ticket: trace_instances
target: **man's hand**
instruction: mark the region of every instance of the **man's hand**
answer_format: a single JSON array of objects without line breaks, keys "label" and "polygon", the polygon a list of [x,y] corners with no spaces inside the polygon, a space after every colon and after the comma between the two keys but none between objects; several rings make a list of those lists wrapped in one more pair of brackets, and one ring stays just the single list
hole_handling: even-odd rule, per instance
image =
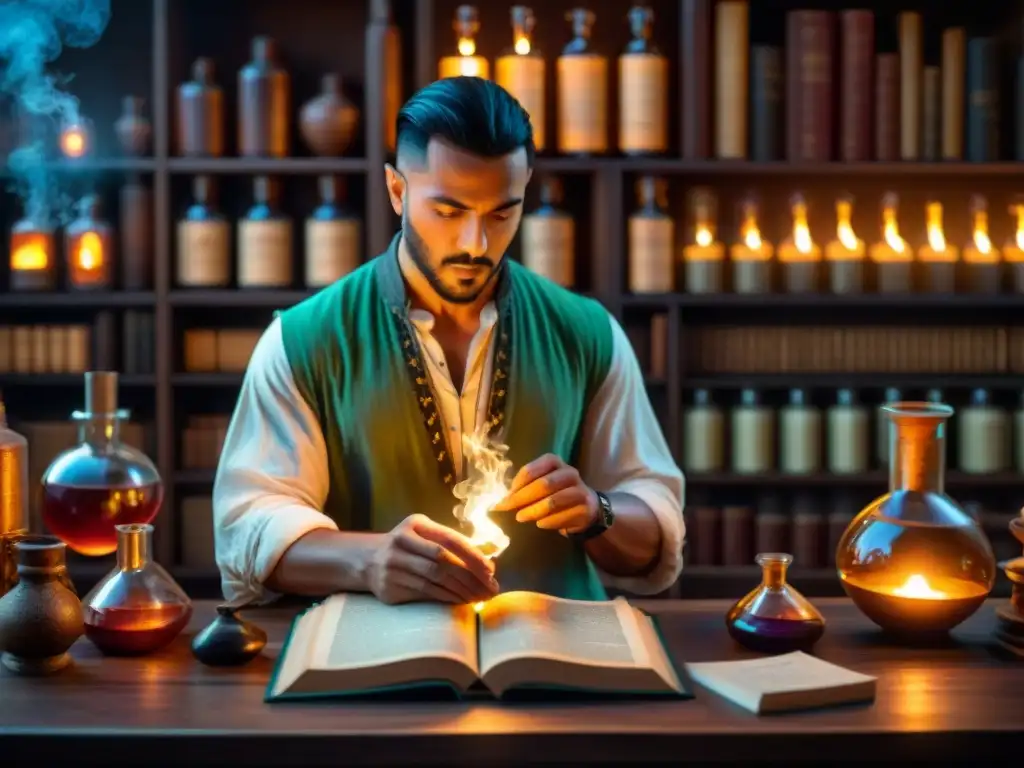
[{"label": "man's hand", "polygon": [[387,535],[371,561],[369,572],[370,587],[375,596],[383,602],[393,604],[421,600],[432,600],[455,604],[471,603],[492,598],[499,590],[493,575],[494,565],[465,536],[416,513],[407,518]]},{"label": "man's hand", "polygon": [[583,482],[578,471],[561,460],[558,456],[546,454],[521,468],[512,482],[509,493],[504,499],[492,508],[495,512],[515,512],[517,522],[535,522],[539,528],[557,530],[567,534],[585,530],[597,520],[599,512],[599,503],[596,493]]}]

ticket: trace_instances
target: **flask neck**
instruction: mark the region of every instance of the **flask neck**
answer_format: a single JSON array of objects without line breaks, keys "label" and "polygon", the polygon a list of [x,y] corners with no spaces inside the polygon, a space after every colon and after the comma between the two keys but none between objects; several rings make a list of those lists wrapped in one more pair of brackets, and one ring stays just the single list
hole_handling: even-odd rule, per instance
[{"label": "flask neck", "polygon": [[98,451],[108,449],[119,444],[121,423],[127,416],[127,412],[119,411],[114,413],[102,414],[83,413],[75,412],[74,419],[78,422],[79,442],[89,445]]},{"label": "flask neck", "polygon": [[945,423],[926,418],[912,417],[902,419],[897,417],[893,419],[890,429],[890,491],[910,491],[922,493],[944,493],[945,454]]},{"label": "flask neck", "polygon": [[786,576],[788,565],[785,561],[779,560],[772,560],[762,563],[762,585],[768,589],[777,590],[782,589],[786,584]]},{"label": "flask neck", "polygon": [[[129,524],[116,526],[118,538],[117,555],[117,562],[119,570],[139,570],[147,564],[150,554],[152,526],[144,524]],[[132,493],[130,489],[124,493]]]}]

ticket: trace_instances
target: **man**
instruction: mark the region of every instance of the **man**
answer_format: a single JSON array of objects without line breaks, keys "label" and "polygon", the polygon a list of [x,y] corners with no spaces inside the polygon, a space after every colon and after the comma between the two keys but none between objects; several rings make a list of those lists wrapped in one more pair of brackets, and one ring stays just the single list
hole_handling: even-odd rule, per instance
[{"label": "man", "polygon": [[[253,354],[225,442],[214,488],[216,551],[227,599],[259,601],[280,593],[322,595],[338,591],[370,591],[389,604],[421,599],[468,603],[518,588],[578,599],[606,599],[605,584],[640,593],[660,592],[674,581],[681,568],[683,478],[669,453],[646,394],[637,360],[621,327],[601,306],[531,273],[504,255],[520,223],[534,152],[529,116],[507,92],[482,78],[454,78],[433,83],[414,95],[399,113],[397,161],[385,169],[390,198],[402,226],[388,250],[320,293],[281,314],[268,327]],[[491,514],[512,540],[495,567],[459,530],[452,487],[465,475],[462,436],[483,429],[506,445],[517,472],[509,495]]]}]

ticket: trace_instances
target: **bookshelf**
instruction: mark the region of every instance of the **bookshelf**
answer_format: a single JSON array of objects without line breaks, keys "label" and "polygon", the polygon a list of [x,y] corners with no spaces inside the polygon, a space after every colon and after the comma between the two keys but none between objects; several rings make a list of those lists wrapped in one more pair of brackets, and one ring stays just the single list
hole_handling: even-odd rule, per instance
[{"label": "bookshelf", "polygon": [[[149,310],[154,316],[155,365],[152,374],[123,376],[126,397],[153,426],[152,456],[167,484],[165,507],[157,521],[157,555],[199,595],[219,589],[215,570],[181,566],[179,503],[185,495],[210,491],[211,470],[182,469],[179,433],[188,414],[211,404],[230,407],[241,373],[183,371],[180,352],[182,331],[223,311],[256,325],[314,292],[296,285],[287,290],[183,289],[174,284],[175,223],[185,204],[189,179],[199,173],[223,178],[222,208],[230,219],[248,206],[247,180],[258,173],[278,177],[304,202],[318,174],[345,176],[362,213],[365,253],[383,250],[396,226],[384,189],[382,29],[390,13],[402,36],[403,96],[436,78],[437,57],[452,46],[451,18],[457,3],[447,0],[373,0],[333,3],[328,0],[223,0],[214,5],[198,0],[113,0],[111,26],[93,49],[67,51],[54,66],[77,75],[70,87],[97,128],[96,153],[80,160],[51,162],[46,169],[76,190],[94,187],[110,192],[128,174],[141,174],[153,193],[152,290],[33,294],[8,292],[0,269],[0,324],[21,316],[54,322],[102,310]],[[683,127],[678,102],[684,62],[679,53],[683,0],[653,0],[655,37],[671,64],[670,152],[664,157],[560,157],[548,150],[537,157],[537,174],[559,174],[578,190],[570,204],[580,232],[585,291],[599,299],[627,328],[647,325],[654,314],[666,316],[665,375],[648,377],[648,388],[676,456],[681,452],[680,420],[691,391],[704,388],[729,393],[751,386],[779,393],[795,386],[828,391],[844,386],[872,391],[895,385],[915,394],[939,386],[959,406],[972,388],[989,388],[1008,406],[1024,387],[1024,372],[702,372],[686,354],[687,336],[707,325],[807,324],[826,321],[848,325],[1013,323],[1024,315],[1024,294],[975,295],[895,294],[631,295],[626,291],[626,231],[636,178],[650,173],[669,179],[672,213],[683,221],[683,191],[698,184],[713,189],[720,199],[722,239],[731,241],[736,225],[733,203],[750,189],[765,199],[766,233],[775,243],[786,234],[785,198],[797,188],[816,201],[812,230],[822,239],[833,230],[831,202],[840,191],[855,194],[857,231],[868,240],[877,234],[878,198],[889,188],[899,192],[908,212],[904,230],[917,239],[922,201],[937,191],[949,200],[950,233],[963,240],[967,193],[982,192],[1001,202],[1017,191],[1024,163],[1008,159],[975,163],[959,161],[807,162],[681,159]],[[237,70],[248,60],[249,39],[260,33],[274,36],[293,80],[292,109],[294,157],[268,159],[232,157]],[[216,158],[177,157],[172,136],[174,90],[200,55],[213,57],[225,95],[228,156]],[[359,134],[347,157],[308,157],[293,126],[300,105],[316,93],[319,76],[337,69],[360,110]],[[858,476],[739,476],[726,472],[688,476],[689,492],[725,499],[770,491],[882,492],[886,475],[876,469]],[[856,4],[876,11],[879,47],[894,48],[893,18],[899,10],[923,10],[931,39],[942,25],[965,24],[974,30],[1019,29],[1015,12],[953,0],[943,10],[918,2]],[[15,417],[64,419],[80,396],[80,376],[63,374],[0,374],[0,386],[11,399]],[[111,131],[123,94],[142,95],[152,128],[151,157],[121,158]],[[683,596],[736,596],[757,578],[757,567],[689,565],[678,591]],[[553,60],[568,34],[563,14],[577,3],[559,1],[536,6],[538,46],[548,63],[548,121],[553,125]],[[1022,478],[1014,472],[972,477],[951,470],[947,482],[957,499],[977,493],[1013,509]],[[626,39],[626,0],[594,0],[596,47],[613,57]],[[759,41],[782,44],[784,10],[831,5],[770,0],[753,4],[751,27]],[[481,4],[480,51],[491,59],[509,42],[508,3]],[[837,594],[838,586],[833,569],[796,570],[792,581],[811,595]],[[1011,158],[1011,81],[1004,78],[1004,158]],[[73,562],[84,583],[106,570],[107,563]],[[0,218],[8,228],[19,214],[13,195],[3,195]],[[1012,55],[1019,55],[1019,44],[1000,33]],[[296,201],[289,212],[299,218],[305,209]],[[992,226],[1004,238],[1006,223]]]}]

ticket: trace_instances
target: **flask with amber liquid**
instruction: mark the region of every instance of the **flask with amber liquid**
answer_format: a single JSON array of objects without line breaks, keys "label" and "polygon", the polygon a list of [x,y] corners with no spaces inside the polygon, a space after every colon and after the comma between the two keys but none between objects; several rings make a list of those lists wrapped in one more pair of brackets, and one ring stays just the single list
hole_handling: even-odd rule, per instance
[{"label": "flask with amber liquid", "polygon": [[634,293],[668,293],[674,289],[674,222],[667,212],[667,185],[664,179],[645,175],[637,181],[638,208],[628,219],[628,254],[629,290]]},{"label": "flask with amber liquid", "polygon": [[308,287],[320,287],[330,284],[356,269],[360,263],[361,241],[361,221],[344,205],[345,187],[343,180],[335,176],[324,176],[319,179],[320,204],[306,221],[305,256],[305,280]]},{"label": "flask with amber liquid", "polygon": [[557,59],[557,140],[559,153],[583,155],[605,153],[608,148],[608,59],[594,50],[590,39],[595,19],[594,12],[584,8],[575,8],[566,16],[572,26],[573,37]]},{"label": "flask with amber liquid", "polygon": [[628,15],[632,38],[618,59],[619,79],[619,150],[625,154],[650,154],[666,152],[668,143],[667,138],[668,61],[651,40],[654,16],[652,8],[645,6],[633,6]]},{"label": "flask with amber liquid", "polygon": [[292,245],[293,239],[292,220],[279,210],[276,184],[267,176],[258,176],[254,183],[254,203],[238,226],[238,283],[240,287],[288,287],[292,282]]},{"label": "flask with amber liquid", "polygon": [[533,39],[533,32],[536,20],[532,8],[516,4],[511,10],[511,19],[513,31],[513,46],[496,60],[496,82],[517,99],[530,116],[535,148],[539,153],[545,146],[545,61],[535,47]]},{"label": "flask with amber liquid", "polygon": [[563,199],[563,190],[561,182],[557,177],[545,176],[540,181],[540,204],[535,210],[523,217],[522,228],[522,262],[528,269],[549,279],[566,288],[573,288],[575,281],[574,241],[575,237],[575,224],[571,215],[559,207]]},{"label": "flask with amber liquid", "polygon": [[453,26],[457,40],[457,48],[454,54],[443,57],[439,60],[438,78],[442,79],[461,76],[474,76],[489,79],[489,65],[487,59],[477,54],[476,37],[479,31],[480,25],[477,7],[470,5],[460,5],[456,10]]}]

